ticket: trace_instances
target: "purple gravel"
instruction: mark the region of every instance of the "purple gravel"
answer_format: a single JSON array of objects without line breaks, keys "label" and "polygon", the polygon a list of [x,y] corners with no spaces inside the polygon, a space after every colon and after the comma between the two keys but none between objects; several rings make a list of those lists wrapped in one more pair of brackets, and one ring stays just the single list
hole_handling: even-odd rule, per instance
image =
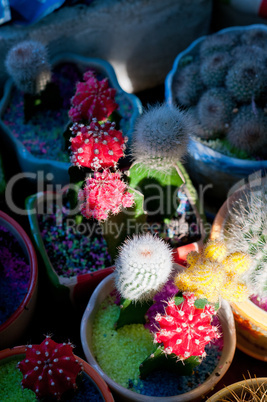
[{"label": "purple gravel", "polygon": [[30,279],[30,268],[22,249],[15,237],[10,233],[6,227],[0,225],[0,292],[1,296],[0,311],[0,325],[4,323],[17,309],[23,300],[28,290]]}]

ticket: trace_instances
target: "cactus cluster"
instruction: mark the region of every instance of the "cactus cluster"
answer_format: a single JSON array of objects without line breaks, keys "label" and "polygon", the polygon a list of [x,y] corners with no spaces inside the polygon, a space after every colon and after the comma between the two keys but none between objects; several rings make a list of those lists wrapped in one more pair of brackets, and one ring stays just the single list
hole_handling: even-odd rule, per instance
[{"label": "cactus cluster", "polygon": [[244,276],[245,283],[251,293],[262,298],[267,297],[267,212],[266,208],[267,188],[265,184],[259,191],[255,192],[252,190],[235,203],[231,211],[230,219],[226,227],[224,235],[228,249],[232,252],[241,251],[249,254],[251,258],[250,268]]},{"label": "cactus cluster", "polygon": [[243,280],[242,276],[247,272],[250,267],[250,257],[245,253],[239,252],[229,253],[224,242],[220,241],[209,241],[199,253],[195,252],[189,253],[187,257],[187,270],[176,275],[175,280],[175,284],[182,292],[193,292],[197,298],[205,298],[210,302],[215,303],[219,301],[221,297],[229,301],[245,301],[250,294]]},{"label": "cactus cluster", "polygon": [[59,400],[65,392],[72,389],[76,389],[76,378],[82,369],[81,365],[72,352],[73,346],[69,343],[55,343],[48,335],[40,345],[28,345],[26,349],[26,358],[18,363],[18,367],[23,375],[23,378],[21,384],[23,388],[31,389],[36,395],[38,399],[48,396],[52,396]]},{"label": "cactus cluster", "polygon": [[7,54],[5,61],[5,64],[7,71],[12,78],[17,87],[23,92],[29,94],[37,94],[44,89],[47,83],[51,78],[51,67],[48,61],[47,49],[43,44],[37,41],[27,40],[19,43],[11,48]]},{"label": "cactus cluster", "polygon": [[[266,131],[267,117],[267,72],[265,67],[267,59],[267,47],[265,43],[267,35],[266,31],[260,27],[254,27],[246,30],[238,29],[226,32],[221,32],[206,36],[185,55],[181,59],[173,80],[173,95],[177,105],[182,107],[186,110],[190,110],[195,119],[198,126],[194,134],[198,140],[220,152],[239,158],[263,159],[267,157],[266,147],[267,143]],[[191,89],[195,86],[195,92]]]}]

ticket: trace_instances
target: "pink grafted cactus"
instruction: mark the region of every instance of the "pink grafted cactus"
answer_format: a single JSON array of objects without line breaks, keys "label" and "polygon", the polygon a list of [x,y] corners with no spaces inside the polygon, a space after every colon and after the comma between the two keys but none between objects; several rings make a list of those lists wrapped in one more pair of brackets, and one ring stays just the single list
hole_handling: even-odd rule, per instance
[{"label": "pink grafted cactus", "polygon": [[51,395],[59,399],[65,391],[76,388],[76,379],[78,374],[82,369],[81,365],[75,357],[72,351],[73,348],[71,344],[62,343],[62,344],[54,342],[48,335],[40,345],[31,345],[27,346],[25,359],[18,363],[18,367],[22,373],[23,377],[21,385],[25,388],[29,388],[36,394],[39,399],[46,396]]},{"label": "pink grafted cactus", "polygon": [[77,83],[75,95],[71,98],[72,107],[69,111],[69,117],[73,122],[86,121],[90,121],[95,117],[98,121],[105,120],[110,116],[112,112],[118,108],[118,105],[115,100],[116,89],[109,87],[107,77],[99,82],[92,71],[87,71],[82,78],[86,81]]},{"label": "pink grafted cactus", "polygon": [[105,169],[103,172],[96,172],[93,177],[87,178],[85,188],[78,192],[78,198],[82,203],[80,207],[82,215],[89,219],[92,218],[102,221],[107,219],[109,214],[115,214],[119,213],[123,206],[125,208],[133,206],[134,200],[133,195],[127,191],[127,185],[121,179],[120,173],[112,173]]},{"label": "pink grafted cactus", "polygon": [[127,137],[123,137],[122,132],[115,129],[115,123],[107,122],[100,124],[94,119],[90,124],[86,126],[82,124],[74,123],[71,129],[73,134],[77,136],[69,138],[71,143],[70,148],[72,153],[71,157],[71,161],[74,165],[86,167],[96,170],[108,168],[116,165],[119,159],[124,156],[125,142],[127,141]]},{"label": "pink grafted cactus", "polygon": [[184,360],[192,356],[198,356],[205,357],[206,355],[204,348],[213,338],[219,338],[217,328],[211,325],[211,320],[215,312],[214,306],[206,304],[204,309],[196,308],[194,304],[196,298],[193,293],[183,293],[184,301],[176,307],[174,299],[169,300],[164,315],[158,314],[155,318],[159,325],[160,329],[156,334],[155,332],[154,341],[156,343],[163,343],[164,347],[164,352],[167,354],[176,354],[179,360]]}]

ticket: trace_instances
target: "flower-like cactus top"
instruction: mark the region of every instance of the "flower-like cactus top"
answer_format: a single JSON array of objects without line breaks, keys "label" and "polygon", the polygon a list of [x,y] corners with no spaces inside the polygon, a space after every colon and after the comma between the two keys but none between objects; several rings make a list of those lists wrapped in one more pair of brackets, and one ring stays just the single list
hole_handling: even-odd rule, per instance
[{"label": "flower-like cactus top", "polygon": [[41,398],[50,395],[60,399],[63,393],[68,390],[76,388],[76,379],[78,374],[82,369],[81,365],[75,357],[72,351],[73,348],[71,344],[62,343],[62,344],[54,342],[48,335],[40,345],[31,345],[27,346],[25,359],[18,363],[18,369],[23,373],[22,385],[24,388],[28,388],[35,392],[38,398]]},{"label": "flower-like cactus top", "polygon": [[206,298],[211,302],[217,302],[220,296],[226,300],[234,302],[246,300],[249,295],[247,287],[243,282],[242,276],[250,268],[251,259],[247,254],[239,252],[228,254],[224,242],[216,241],[210,241],[200,253],[193,252],[188,254],[187,259],[188,266],[186,270],[176,275],[175,282],[176,286],[182,291],[194,292],[195,296],[201,298]]},{"label": "flower-like cactus top", "polygon": [[140,236],[135,236],[131,239],[125,241],[120,250],[118,257],[115,262],[115,281],[117,289],[123,298],[135,301],[152,299],[156,292],[158,292],[168,279],[172,271],[173,264],[172,259],[172,253],[168,245],[163,240],[148,233]]},{"label": "flower-like cactus top", "polygon": [[106,220],[110,214],[117,214],[121,211],[122,207],[126,208],[132,206],[134,202],[134,198],[132,194],[127,191],[127,184],[121,180],[120,172],[112,173],[105,169],[103,172],[96,172],[93,177],[89,177],[86,181],[85,187],[79,191],[78,196],[80,203],[81,201],[80,209],[83,216],[87,218],[94,218],[100,221]]},{"label": "flower-like cactus top", "polygon": [[73,122],[90,121],[95,117],[98,121],[105,120],[118,108],[118,104],[115,101],[116,89],[109,87],[108,79],[106,78],[100,81],[96,78],[93,71],[87,71],[83,77],[85,82],[81,82],[77,83],[75,95],[71,98],[72,107],[69,111],[69,117]]},{"label": "flower-like cactus top", "polygon": [[74,165],[86,167],[96,170],[108,168],[116,165],[119,159],[124,156],[125,142],[127,141],[127,137],[123,137],[122,132],[115,129],[115,124],[107,121],[100,124],[94,119],[90,124],[86,126],[82,124],[74,123],[71,129],[74,136],[70,138],[71,143],[70,148],[72,153],[71,157],[71,161]]},{"label": "flower-like cactus top", "polygon": [[184,301],[177,306],[174,299],[169,300],[165,310],[165,314],[158,314],[155,318],[160,328],[158,332],[155,333],[154,338],[154,343],[163,343],[164,347],[164,353],[169,354],[175,354],[178,358],[178,360],[184,360],[192,356],[198,356],[205,357],[206,355],[204,348],[212,339],[220,337],[216,327],[211,325],[211,320],[216,311],[212,305],[206,304],[204,308],[196,308],[194,304],[196,298],[193,293],[184,293],[183,295]]}]

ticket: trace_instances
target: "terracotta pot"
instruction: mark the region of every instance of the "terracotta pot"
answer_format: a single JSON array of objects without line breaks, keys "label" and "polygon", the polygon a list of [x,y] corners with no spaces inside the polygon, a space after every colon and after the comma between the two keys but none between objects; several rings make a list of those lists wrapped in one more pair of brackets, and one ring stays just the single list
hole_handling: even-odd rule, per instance
[{"label": "terracotta pot", "polygon": [[[16,138],[3,120],[4,114],[10,103],[14,84],[11,78],[5,82],[4,93],[0,103],[0,130],[3,141],[9,153],[17,160],[21,171],[27,173],[26,178],[35,183],[41,179],[45,180],[49,176],[49,183],[54,185],[59,184],[64,185],[69,183],[68,169],[71,163],[51,160],[52,159],[39,158],[28,151],[21,141]],[[142,110],[142,106],[140,101],[137,97],[122,90],[117,80],[113,67],[106,61],[101,59],[84,57],[73,53],[65,53],[53,58],[51,62],[52,67],[65,63],[74,63],[80,71],[92,69],[103,77],[107,77],[111,87],[116,89],[119,100],[119,106],[118,110],[121,111],[122,118],[128,125],[128,131],[124,130],[124,135],[131,139],[131,134],[133,130],[133,126],[136,119],[140,114]],[[125,112],[122,107],[124,102],[128,104],[131,108],[131,113]],[[42,173],[42,178],[36,175],[38,171]],[[62,131],[62,139],[63,137],[63,130]]]},{"label": "terracotta pot", "polygon": [[[264,378],[253,378],[238,382],[230,385],[219,391],[208,399],[207,402],[218,402],[226,400],[226,398],[233,398],[229,400],[236,401],[232,394],[233,392],[237,394],[239,397],[244,393],[246,392],[246,387],[250,387],[255,390],[257,390],[261,385],[261,392],[263,389],[263,392],[267,390],[267,378],[262,377]],[[260,401],[260,397],[258,400]]]},{"label": "terracotta pot", "polygon": [[[240,350],[257,359],[267,361],[267,312],[260,308],[248,299],[247,301],[240,303],[231,303],[235,320],[237,339],[237,346]],[[211,231],[210,238],[213,240],[222,239],[224,235],[225,226],[230,218],[230,213],[234,202],[241,198],[249,189],[248,185],[245,185],[229,197],[220,208],[215,218]]]},{"label": "terracotta pot", "polygon": [[16,221],[4,212],[0,211],[0,224],[6,227],[16,239],[20,245],[27,260],[30,266],[30,278],[27,292],[21,303],[17,309],[0,327],[0,349],[8,347],[14,344],[22,335],[31,321],[36,306],[37,296],[38,272],[37,257],[31,241],[26,233]]},{"label": "terracotta pot", "polygon": [[234,355],[236,342],[234,321],[230,306],[226,301],[223,301],[219,312],[219,316],[223,331],[224,341],[224,345],[221,357],[216,368],[203,384],[188,392],[183,394],[169,397],[154,397],[141,395],[123,387],[110,378],[102,369],[97,362],[92,350],[92,341],[93,321],[100,305],[115,288],[114,281],[114,274],[107,277],[98,285],[90,299],[82,319],[81,326],[81,340],[83,349],[87,360],[98,372],[107,383],[118,398],[119,401],[143,401],[151,402],[155,401],[162,402],[191,402],[201,400],[205,394],[209,392],[217,383],[221,379],[228,369],[232,361]]},{"label": "terracotta pot", "polygon": [[[75,356],[76,359],[81,363],[83,367],[83,371],[92,381],[98,389],[102,397],[105,402],[114,402],[114,399],[106,383],[92,366],[91,366],[85,361],[79,357]],[[18,346],[10,349],[0,350],[0,365],[4,364],[12,360],[21,360],[25,358],[26,346]]]}]

